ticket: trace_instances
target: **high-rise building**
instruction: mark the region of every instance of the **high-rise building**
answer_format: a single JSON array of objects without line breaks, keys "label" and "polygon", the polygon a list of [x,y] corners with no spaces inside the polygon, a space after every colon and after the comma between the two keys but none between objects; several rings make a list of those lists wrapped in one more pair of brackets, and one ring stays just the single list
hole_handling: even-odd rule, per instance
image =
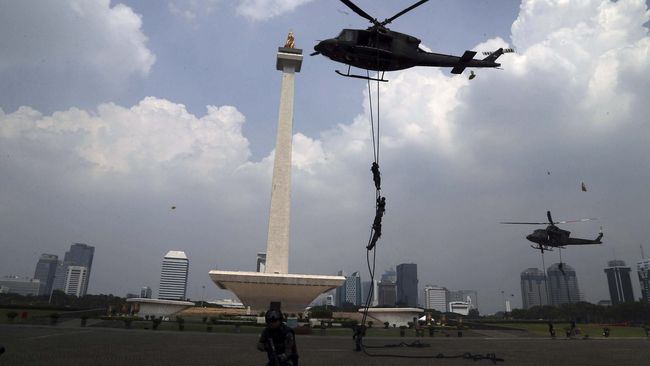
[{"label": "high-rise building", "polygon": [[362,303],[361,296],[362,298],[361,280],[359,272],[355,272],[350,275],[349,276],[345,275],[343,271],[339,271],[339,276],[344,276],[346,279],[343,285],[336,289],[337,306],[341,307],[348,303],[359,307]]},{"label": "high-rise building", "polygon": [[[80,243],[75,243],[70,246],[70,250],[65,253],[64,260],[64,265],[66,264],[69,266],[79,266],[87,268],[87,278],[85,282],[81,294],[77,296],[84,296],[87,292],[88,285],[90,279],[91,271],[95,248],[86,244]],[[68,273],[68,269],[64,269],[64,273]],[[67,284],[67,279],[65,281]]]},{"label": "high-rise building", "polygon": [[67,267],[66,280],[64,291],[67,295],[72,295],[80,297],[85,295],[84,289],[88,288],[87,287],[88,274],[89,272],[87,267],[71,265]]},{"label": "high-rise building", "polygon": [[394,307],[396,304],[396,286],[395,282],[390,281],[386,280],[388,281],[383,281],[379,282],[378,287],[378,307]]},{"label": "high-rise building", "polygon": [[522,303],[523,309],[529,309],[534,306],[543,306],[549,304],[548,298],[547,283],[546,276],[543,271],[537,268],[528,268],[522,272],[520,276],[521,282],[521,287]]},{"label": "high-rise building", "polygon": [[606,273],[610,295],[611,300],[613,305],[625,302],[633,302],[635,301],[633,293],[632,284],[630,276],[631,268],[626,266],[624,261],[620,260],[612,260],[608,262],[608,267],[603,270]]},{"label": "high-rise building", "polygon": [[449,290],[447,294],[447,302],[468,302],[472,304],[472,309],[478,309],[478,296],[477,291],[473,290],[457,290],[453,291]]},{"label": "high-rise building", "polygon": [[371,281],[366,281],[362,283],[362,287],[363,291],[362,296],[362,305],[366,305],[371,288],[372,288],[372,297],[370,298],[370,302],[369,306],[373,307],[378,305],[378,281],[376,280]]},{"label": "high-rise building", "polygon": [[567,303],[573,303],[582,301],[582,294],[580,294],[576,273],[572,267],[565,263],[556,263],[547,268],[548,287],[550,298],[550,305],[557,306]]},{"label": "high-rise building", "polygon": [[413,263],[405,263],[397,266],[396,271],[397,301],[397,306],[414,307],[418,307],[418,289],[417,268],[417,264]]},{"label": "high-rise building", "polygon": [[262,252],[258,252],[257,255],[256,268],[256,272],[260,272],[264,273],[265,272],[266,262],[266,253]]},{"label": "high-rise building", "polygon": [[442,312],[448,312],[447,305],[449,303],[448,296],[449,291],[445,287],[439,286],[430,285],[426,285],[423,290],[424,300],[424,305],[425,309],[431,309],[436,310]]},{"label": "high-rise building", "polygon": [[178,300],[186,300],[186,295],[187,284],[189,269],[189,261],[184,251],[169,251],[164,257],[162,264],[159,292],[159,299]]},{"label": "high-rise building", "polygon": [[381,278],[381,282],[391,282],[396,283],[397,279],[396,272],[393,268],[389,268],[389,269],[385,271]]},{"label": "high-rise building", "polygon": [[641,289],[642,301],[646,302],[650,302],[650,259],[643,259],[637,263],[637,271]]},{"label": "high-rise building", "polygon": [[25,296],[37,296],[41,288],[41,284],[39,280],[25,277],[13,276],[6,276],[1,278],[0,279],[0,288],[2,288],[4,293],[13,293]]},{"label": "high-rise building", "polygon": [[140,298],[152,298],[152,291],[151,287],[147,286],[141,287]]},{"label": "high-rise building", "polygon": [[65,287],[66,280],[67,268],[69,264],[59,260],[56,265],[55,275],[52,286],[52,290],[64,291]]},{"label": "high-rise building", "polygon": [[58,261],[58,256],[51,254],[42,254],[37,263],[35,270],[34,279],[40,280],[41,288],[38,295],[48,294],[51,292],[56,272]]},{"label": "high-rise building", "polygon": [[324,304],[322,305],[329,306],[334,306],[334,295],[330,294],[327,294],[325,297]]}]

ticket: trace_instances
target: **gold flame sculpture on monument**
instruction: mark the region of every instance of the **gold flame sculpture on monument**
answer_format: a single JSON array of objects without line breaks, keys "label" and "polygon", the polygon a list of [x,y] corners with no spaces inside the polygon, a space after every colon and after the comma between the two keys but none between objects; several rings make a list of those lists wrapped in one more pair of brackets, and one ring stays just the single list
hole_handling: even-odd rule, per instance
[{"label": "gold flame sculpture on monument", "polygon": [[265,272],[252,272],[212,270],[208,274],[218,287],[233,292],[245,306],[250,306],[253,311],[267,310],[272,302],[279,302],[284,312],[301,312],[320,294],[343,285],[346,277],[302,274],[290,274],[288,269],[289,247],[292,138],[294,91],[295,74],[300,71],[303,58],[301,49],[295,48],[294,32],[289,32],[285,47],[278,47],[276,69],[282,72],[282,80],[272,183],[271,204],[268,231]]}]

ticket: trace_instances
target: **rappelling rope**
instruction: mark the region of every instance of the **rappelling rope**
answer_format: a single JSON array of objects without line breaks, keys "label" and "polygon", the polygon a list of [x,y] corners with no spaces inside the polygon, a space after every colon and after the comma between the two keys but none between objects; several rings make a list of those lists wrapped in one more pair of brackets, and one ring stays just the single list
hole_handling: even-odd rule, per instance
[{"label": "rappelling rope", "polygon": [[[365,331],[365,326],[368,314],[368,309],[372,302],[374,291],[374,279],[376,264],[376,242],[381,234],[379,228],[377,231],[377,222],[381,228],[381,217],[377,217],[380,208],[380,204],[385,206],[385,201],[380,201],[381,197],[381,192],[379,166],[379,141],[380,137],[379,120],[379,81],[377,81],[377,100],[376,104],[377,112],[377,127],[375,135],[375,128],[374,113],[372,99],[372,92],[370,82],[370,75],[367,69],[367,79],[368,93],[370,112],[370,120],[374,162],[371,169],[376,190],[375,201],[376,216],[370,231],[366,253],[367,264],[370,277],[370,288],[365,303],[361,325],[361,332]],[[373,259],[371,265],[370,256],[371,251]],[[373,243],[373,237],[377,234],[377,238],[374,239],[375,243]],[[383,206],[381,214],[383,215]]]},{"label": "rappelling rope", "polygon": [[[371,346],[366,346],[363,341],[368,314],[368,310],[372,302],[374,291],[374,281],[376,266],[376,262],[377,248],[376,243],[381,235],[381,222],[385,208],[385,198],[381,194],[381,184],[379,168],[380,142],[379,103],[380,83],[379,72],[376,79],[377,80],[376,121],[376,130],[372,98],[372,92],[370,82],[370,74],[367,69],[367,77],[368,95],[370,110],[370,120],[374,162],[371,169],[375,186],[375,206],[376,212],[375,219],[371,228],[367,246],[366,247],[366,257],[367,265],[370,277],[370,288],[365,303],[361,323],[356,331],[356,336],[361,338],[361,349],[367,356],[376,357],[389,357],[419,359],[433,359],[456,358],[468,359],[476,361],[481,360],[488,360],[495,364],[503,359],[498,357],[493,353],[488,353],[484,355],[468,353],[453,355],[446,355],[439,353],[431,356],[382,354],[369,353],[366,348],[422,347],[428,347],[428,344],[417,341],[411,344],[401,343],[397,345]],[[370,259],[372,251],[372,263]]]}]

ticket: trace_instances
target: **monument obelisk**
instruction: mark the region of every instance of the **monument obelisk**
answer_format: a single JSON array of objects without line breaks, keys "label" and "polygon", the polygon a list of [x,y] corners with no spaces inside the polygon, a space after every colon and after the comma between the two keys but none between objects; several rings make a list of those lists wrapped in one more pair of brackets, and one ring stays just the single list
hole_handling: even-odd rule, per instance
[{"label": "monument obelisk", "polygon": [[301,49],[295,48],[293,35],[290,31],[285,47],[279,47],[277,54],[276,69],[282,71],[282,80],[272,183],[271,202],[268,231],[265,273],[213,270],[209,272],[211,278],[219,288],[231,291],[240,299],[245,306],[249,306],[256,311],[267,309],[271,303],[280,303],[283,311],[297,312],[301,311],[320,294],[342,285],[346,277],[299,274],[290,274],[288,268],[290,221],[292,141],[294,90],[295,73],[300,72],[303,58]]},{"label": "monument obelisk", "polygon": [[272,183],[271,201],[267,242],[267,251],[265,273],[288,273],[288,260],[290,216],[291,169],[292,155],[292,136],[294,89],[295,73],[300,72],[303,58],[302,50],[294,48],[292,32],[290,33],[285,47],[280,48],[277,54],[276,69],[282,71],[282,78],[275,153]]}]

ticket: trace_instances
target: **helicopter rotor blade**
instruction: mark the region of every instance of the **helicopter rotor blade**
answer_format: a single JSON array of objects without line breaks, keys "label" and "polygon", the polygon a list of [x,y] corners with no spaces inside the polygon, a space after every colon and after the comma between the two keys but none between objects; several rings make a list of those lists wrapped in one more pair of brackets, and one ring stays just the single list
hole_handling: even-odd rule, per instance
[{"label": "helicopter rotor blade", "polygon": [[379,24],[383,26],[388,24],[392,22],[393,20],[406,13],[421,5],[430,0],[421,0],[416,3],[401,11],[390,18],[385,19],[384,21]]},{"label": "helicopter rotor blade", "polygon": [[339,0],[343,3],[356,13],[362,17],[368,20],[372,23],[376,25],[378,24],[378,22],[376,18],[374,18],[368,14],[351,1],[349,0]]},{"label": "helicopter rotor blade", "polygon": [[531,225],[548,225],[548,223],[544,222],[545,223],[537,222],[500,222],[500,224],[514,224]]},{"label": "helicopter rotor blade", "polygon": [[574,223],[581,222],[585,222],[598,220],[595,218],[582,218],[584,219],[572,220],[567,220],[556,222],[554,223],[559,224]]},{"label": "helicopter rotor blade", "polygon": [[550,224],[553,225],[554,223],[552,219],[551,212],[549,211],[547,211],[547,217]]}]

